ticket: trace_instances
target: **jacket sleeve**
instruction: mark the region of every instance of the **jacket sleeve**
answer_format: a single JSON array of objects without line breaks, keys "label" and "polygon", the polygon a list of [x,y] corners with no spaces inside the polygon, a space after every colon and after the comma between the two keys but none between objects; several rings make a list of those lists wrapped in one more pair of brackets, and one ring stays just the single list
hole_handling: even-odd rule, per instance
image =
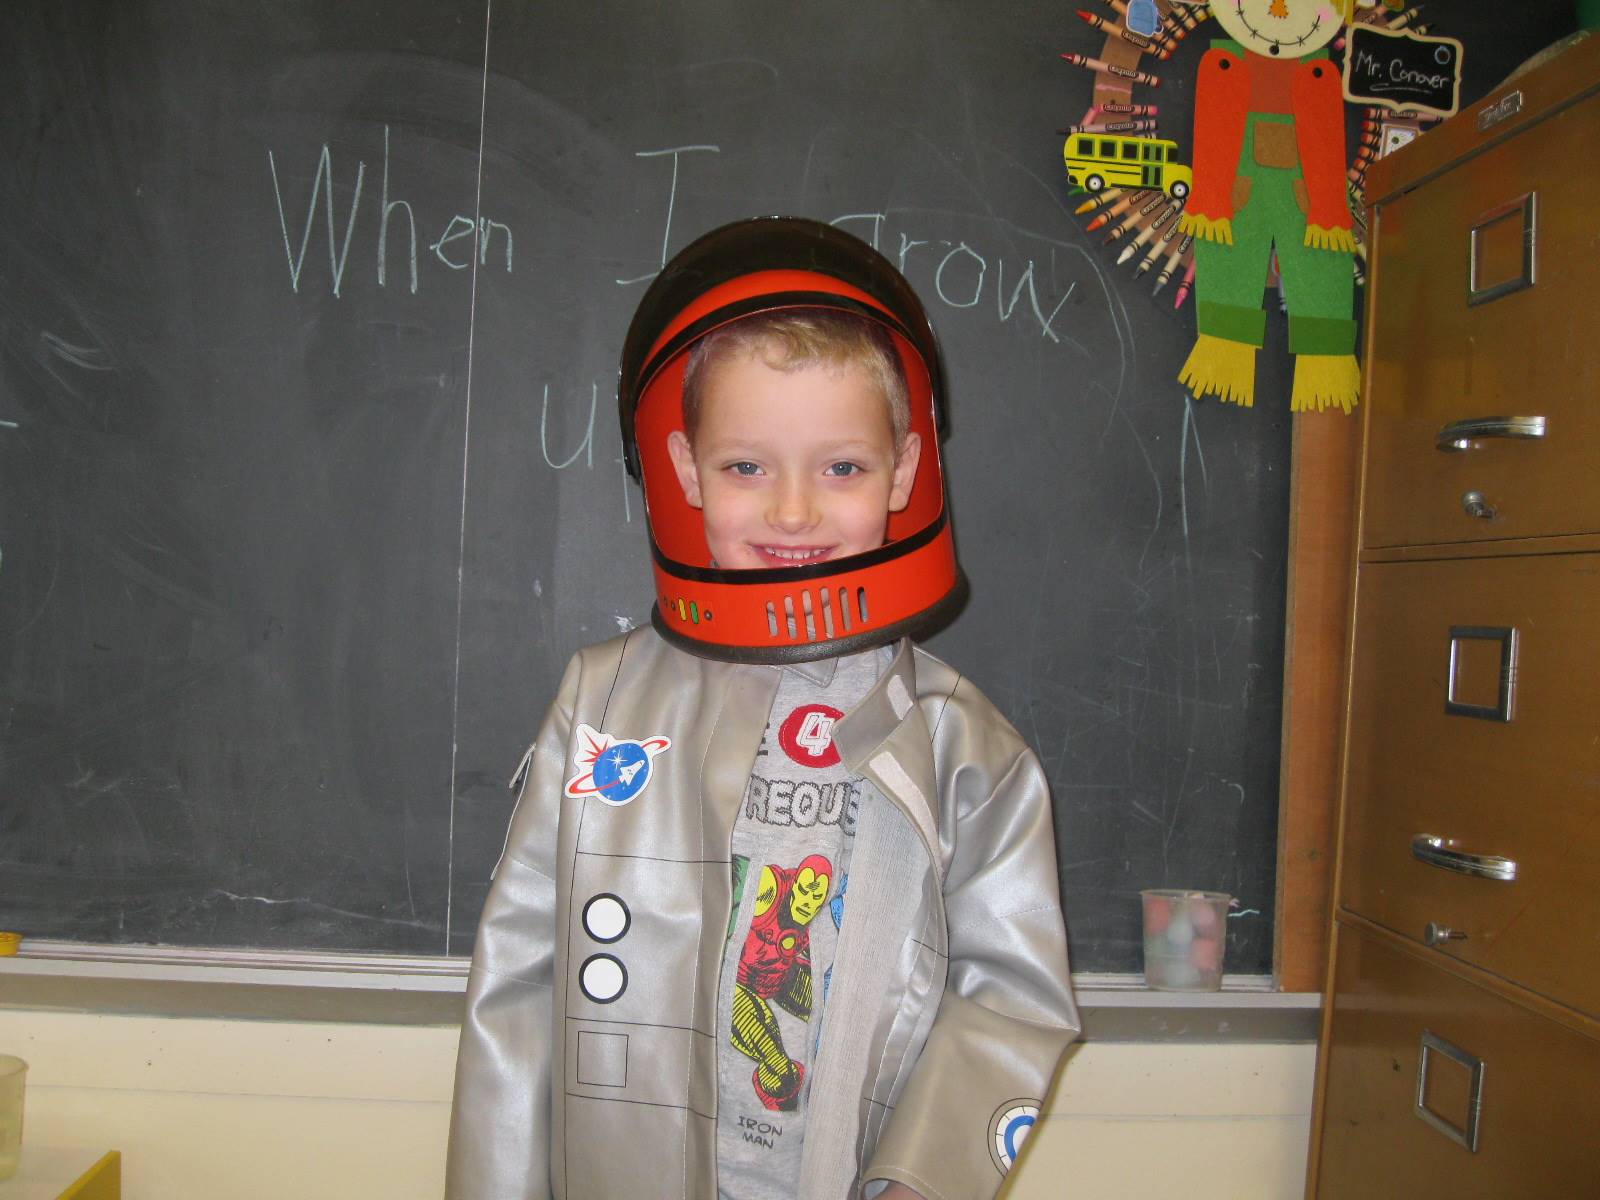
[{"label": "jacket sleeve", "polygon": [[559,806],[579,670],[574,657],[528,757],[505,848],[487,898],[474,949],[457,1060],[446,1178],[446,1200],[546,1200],[551,1194],[549,1178],[551,1097],[552,986],[556,895],[555,858]]},{"label": "jacket sleeve", "polygon": [[[950,958],[944,994],[931,1031],[864,1176],[869,1196],[878,1189],[869,1181],[896,1179],[932,1200],[974,1200],[995,1195],[1040,1110],[1062,1054],[1079,1033],[1079,1018],[1071,989],[1047,781],[1035,754],[1023,747],[980,796],[956,796],[956,838],[944,885]],[[958,792],[986,773],[960,768],[952,785]]]}]

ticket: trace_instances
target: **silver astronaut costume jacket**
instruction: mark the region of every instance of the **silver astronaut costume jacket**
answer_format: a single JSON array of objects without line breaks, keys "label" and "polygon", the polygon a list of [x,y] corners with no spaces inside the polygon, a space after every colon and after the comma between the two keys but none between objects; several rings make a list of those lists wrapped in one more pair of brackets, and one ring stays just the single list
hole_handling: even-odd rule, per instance
[{"label": "silver astronaut costume jacket", "polygon": [[[523,767],[520,798],[479,928],[458,1059],[447,1182],[449,1200],[714,1198],[718,1052],[717,999],[732,898],[729,841],[782,668],[724,663],[687,655],[644,628],[577,654]],[[899,1180],[933,1200],[994,1196],[1080,1023],[1070,987],[1047,785],[1035,754],[970,682],[906,640],[866,698],[834,725],[833,738],[851,772],[865,779],[829,999],[809,1087],[807,1128],[796,1195],[805,1200],[841,1200],[876,1180]]]}]

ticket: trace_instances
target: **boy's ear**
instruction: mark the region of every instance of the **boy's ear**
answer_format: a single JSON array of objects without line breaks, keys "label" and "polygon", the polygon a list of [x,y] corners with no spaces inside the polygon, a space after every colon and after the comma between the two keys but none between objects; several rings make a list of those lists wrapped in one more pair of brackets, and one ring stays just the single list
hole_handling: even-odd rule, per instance
[{"label": "boy's ear", "polygon": [[893,471],[893,480],[889,503],[889,512],[899,512],[905,509],[909,501],[920,457],[921,439],[917,432],[909,432],[899,452]]},{"label": "boy's ear", "polygon": [[680,430],[669,434],[667,445],[679,483],[690,506],[698,509],[703,506],[697,466],[690,443],[685,433]]}]

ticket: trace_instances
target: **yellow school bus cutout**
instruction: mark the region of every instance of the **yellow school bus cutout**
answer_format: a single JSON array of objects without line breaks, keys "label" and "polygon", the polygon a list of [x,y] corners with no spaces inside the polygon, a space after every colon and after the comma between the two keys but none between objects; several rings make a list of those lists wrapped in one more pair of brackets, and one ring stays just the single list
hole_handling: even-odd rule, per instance
[{"label": "yellow school bus cutout", "polygon": [[1177,142],[1162,139],[1077,132],[1067,137],[1063,152],[1069,180],[1094,194],[1106,187],[1148,188],[1159,190],[1178,200],[1186,198],[1192,184],[1192,169],[1174,159]]}]

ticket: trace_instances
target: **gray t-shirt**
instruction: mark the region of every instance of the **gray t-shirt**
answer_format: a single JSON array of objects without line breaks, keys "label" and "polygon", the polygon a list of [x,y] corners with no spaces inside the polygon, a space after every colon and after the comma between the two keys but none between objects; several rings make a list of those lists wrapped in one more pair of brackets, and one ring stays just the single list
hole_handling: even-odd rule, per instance
[{"label": "gray t-shirt", "polygon": [[845,898],[862,781],[848,773],[831,738],[833,723],[863,698],[888,662],[888,650],[879,649],[784,669],[732,837],[734,906],[726,944],[719,1004],[717,1165],[721,1200],[762,1200],[793,1196],[798,1178],[806,1115],[810,1067],[815,1056]]}]

